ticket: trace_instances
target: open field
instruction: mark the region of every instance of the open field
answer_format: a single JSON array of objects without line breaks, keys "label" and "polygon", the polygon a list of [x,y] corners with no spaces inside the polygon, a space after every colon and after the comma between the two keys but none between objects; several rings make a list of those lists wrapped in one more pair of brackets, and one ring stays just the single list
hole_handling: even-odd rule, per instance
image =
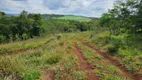
[{"label": "open field", "polygon": [[0,80],[142,80],[142,0],[111,0],[113,1],[99,0],[44,0],[0,0]]},{"label": "open field", "polygon": [[91,19],[87,17],[79,16],[69,15],[65,15],[61,17],[54,17],[52,18],[59,19],[69,20],[82,21],[91,21]]},{"label": "open field", "polygon": [[[108,32],[98,33],[97,33],[91,38],[89,38],[90,34],[94,33],[92,32],[82,32],[84,33],[78,32],[80,33],[69,33],[59,34],[45,38],[44,37],[45,41],[41,38],[38,40],[44,43],[46,42],[46,44],[42,44],[41,43],[42,47],[36,48],[34,49],[30,47],[28,48],[29,50],[22,51],[16,52],[15,50],[9,55],[2,55],[0,59],[0,66],[1,64],[0,70],[2,69],[3,73],[2,74],[6,77],[3,79],[12,79],[14,78],[28,80],[36,80],[34,79],[43,80],[61,80],[65,79],[70,80],[74,79],[75,80],[141,80],[142,78],[142,73],[141,69],[142,65],[137,65],[138,63],[141,64],[141,62],[137,61],[131,61],[131,64],[126,64],[125,62],[129,63],[129,60],[124,59],[129,57],[125,56],[124,56],[123,60],[119,55],[117,56],[112,56],[107,53],[105,49],[107,47],[103,47],[99,45],[102,44],[103,46],[103,42],[97,44],[91,41],[94,41],[94,37],[96,42],[99,38],[107,37]],[[5,47],[5,46],[10,45],[17,45],[17,41],[16,43],[11,43],[4,45],[0,45],[0,47],[6,48]],[[132,58],[141,60],[141,58],[136,57],[141,55],[140,54],[135,56],[131,56]],[[33,45],[30,40],[26,40],[26,44]],[[13,49],[13,46],[8,46],[8,49]],[[18,43],[24,43],[22,42],[24,41],[20,42]],[[40,44],[38,43],[34,42],[36,43],[34,44]],[[8,67],[3,67],[3,66],[7,66]],[[133,68],[132,70],[130,69]]]}]

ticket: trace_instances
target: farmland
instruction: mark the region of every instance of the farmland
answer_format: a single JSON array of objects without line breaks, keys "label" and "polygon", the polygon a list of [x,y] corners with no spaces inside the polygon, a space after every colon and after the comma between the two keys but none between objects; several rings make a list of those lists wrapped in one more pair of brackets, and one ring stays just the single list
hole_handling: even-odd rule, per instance
[{"label": "farmland", "polygon": [[[0,11],[0,80],[142,80],[142,19],[142,0],[125,0],[123,1],[119,0],[115,2],[115,3],[112,9],[108,10],[108,12],[104,13],[98,18],[93,17],[89,17],[77,15],[61,14],[43,14],[33,13],[23,10],[20,14],[16,15],[12,14],[8,14],[4,11]],[[58,8],[62,10],[62,7],[65,7],[65,5]],[[50,8],[55,11],[56,11],[56,8]],[[46,10],[46,8],[43,9]]]}]

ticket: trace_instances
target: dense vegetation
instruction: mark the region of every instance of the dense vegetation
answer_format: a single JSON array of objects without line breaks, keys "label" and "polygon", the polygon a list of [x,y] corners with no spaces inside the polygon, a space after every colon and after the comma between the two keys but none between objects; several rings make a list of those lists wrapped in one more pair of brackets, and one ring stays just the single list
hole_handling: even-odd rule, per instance
[{"label": "dense vegetation", "polygon": [[52,34],[50,33],[54,34],[58,33],[71,32],[76,32],[83,31],[94,30],[95,27],[93,27],[97,25],[94,23],[98,21],[96,19],[88,22],[84,21],[86,22],[82,22],[75,20],[64,20],[60,19],[62,20],[58,19],[53,19],[55,18],[51,19],[47,18],[42,20],[43,24],[41,27],[45,30],[43,31],[49,34]]},{"label": "dense vegetation", "polygon": [[141,24],[142,20],[142,1],[140,0],[127,0],[123,1],[120,0],[116,1],[116,2],[113,9],[109,10],[109,12],[102,15],[102,17],[100,19],[100,25],[105,27],[109,27],[110,31],[110,34],[117,35],[121,34],[122,33],[142,33],[142,22]]},{"label": "dense vegetation", "polygon": [[[24,10],[19,16],[15,16],[7,17],[4,12],[0,12],[0,39],[1,43],[10,41],[11,40],[16,41],[14,40],[20,39],[18,40],[28,39],[29,40],[27,40],[0,45],[0,54],[2,54],[0,57],[0,79],[5,80],[36,80],[38,79],[45,80],[50,78],[54,80],[65,80],[63,79],[72,80],[91,80],[93,76],[98,76],[94,78],[97,80],[141,80],[142,74],[142,46],[141,48],[142,42],[142,0],[117,0],[115,4],[114,3],[114,8],[109,10],[108,13],[104,13],[99,19],[93,19],[93,18],[89,21],[81,21],[77,18],[68,20],[69,16],[61,15],[51,15],[29,14]],[[34,36],[44,35],[39,37],[34,38]],[[9,55],[3,55],[7,53]],[[32,38],[31,40],[27,38]]]},{"label": "dense vegetation", "polygon": [[20,40],[28,39],[29,38],[33,38],[35,36],[39,36],[40,34],[41,19],[41,15],[39,14],[31,14],[25,11],[24,11],[18,16],[10,16],[12,17],[5,16],[7,15],[3,12],[0,12],[0,43],[5,42],[17,40],[19,39]]},{"label": "dense vegetation", "polygon": [[[96,31],[93,33],[91,34],[96,36],[95,37],[89,40],[92,42],[96,44],[98,48],[102,48],[106,49],[107,52],[112,56],[117,57],[121,64],[123,64],[129,71],[134,72],[141,72],[142,62],[142,46],[141,48],[142,42],[142,5],[142,0],[128,0],[120,1],[122,0],[117,0],[115,4],[114,3],[114,8],[110,10],[109,11],[108,13],[104,13],[100,19],[99,20],[99,25],[102,29],[106,28],[108,30],[100,30],[100,32],[97,31],[97,34]],[[105,34],[101,34],[102,31],[109,31]],[[97,36],[95,35],[98,34]],[[108,34],[110,35],[107,35]]]},{"label": "dense vegetation", "polygon": [[[58,19],[58,17],[65,17],[62,15],[48,15],[42,14],[44,15],[36,14],[32,14],[25,11],[24,11],[18,16],[8,16],[3,12],[0,13],[1,14],[0,19],[0,43],[3,43],[11,41],[20,40],[25,40],[31,38],[33,38],[35,36],[40,36],[42,32],[44,34],[46,33],[51,34],[67,32],[74,32],[81,31],[94,30],[95,22],[97,21],[96,19],[87,21],[82,21],[74,19],[70,20],[62,19]],[[83,19],[82,18],[85,20],[89,18],[79,17],[79,18]]]}]

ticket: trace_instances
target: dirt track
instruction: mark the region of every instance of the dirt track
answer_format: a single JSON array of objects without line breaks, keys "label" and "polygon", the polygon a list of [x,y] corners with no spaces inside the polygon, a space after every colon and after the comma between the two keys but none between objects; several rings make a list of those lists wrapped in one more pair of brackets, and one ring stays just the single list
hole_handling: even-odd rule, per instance
[{"label": "dirt track", "polygon": [[[76,43],[73,43],[75,55],[78,57],[78,61],[80,70],[84,71],[89,70],[93,70],[93,65],[87,62],[85,57],[83,55],[80,49],[77,45]],[[88,79],[89,80],[99,80],[99,77],[94,74],[92,74],[86,73],[86,75]]]},{"label": "dirt track", "polygon": [[106,53],[102,51],[95,48],[95,47],[84,42],[81,42],[86,46],[87,46],[92,49],[96,51],[96,53],[104,57],[104,59],[108,60],[108,61],[122,72],[127,78],[127,80],[142,80],[142,75],[135,72],[130,72],[121,64],[120,63],[120,62],[114,59]]}]

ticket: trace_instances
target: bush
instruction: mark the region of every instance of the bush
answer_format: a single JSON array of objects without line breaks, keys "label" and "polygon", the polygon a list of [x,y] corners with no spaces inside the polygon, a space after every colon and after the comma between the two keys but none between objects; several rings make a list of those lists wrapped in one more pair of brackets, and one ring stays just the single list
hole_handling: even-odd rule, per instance
[{"label": "bush", "polygon": [[124,44],[123,36],[110,36],[110,39],[109,44],[110,44],[107,49],[110,54],[114,56],[115,55],[116,55],[120,47],[123,47],[125,43]]}]

